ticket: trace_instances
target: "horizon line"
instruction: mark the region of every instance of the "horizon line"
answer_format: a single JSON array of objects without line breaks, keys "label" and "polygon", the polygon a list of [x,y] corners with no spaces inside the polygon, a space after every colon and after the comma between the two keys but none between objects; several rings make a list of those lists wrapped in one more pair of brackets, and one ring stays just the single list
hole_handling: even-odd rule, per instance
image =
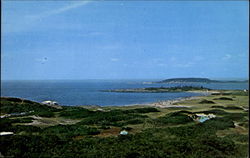
[{"label": "horizon line", "polygon": [[236,78],[228,77],[210,77],[212,78],[206,77],[172,77],[168,78],[117,78],[111,79],[113,78],[108,79],[102,78],[94,78],[78,79],[1,79],[1,81],[73,81],[90,80],[163,80],[167,79],[184,78],[202,78],[221,80],[230,80],[228,79],[233,80],[231,79],[236,80],[249,80],[249,77],[234,77]]}]

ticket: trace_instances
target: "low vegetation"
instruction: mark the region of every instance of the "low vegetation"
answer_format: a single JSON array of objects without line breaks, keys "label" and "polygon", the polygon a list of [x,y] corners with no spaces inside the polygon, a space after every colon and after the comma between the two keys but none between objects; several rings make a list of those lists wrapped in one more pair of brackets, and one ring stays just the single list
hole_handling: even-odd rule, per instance
[{"label": "low vegetation", "polygon": [[198,103],[202,104],[215,104],[215,102],[209,100],[204,99]]},{"label": "low vegetation", "polygon": [[52,117],[54,116],[53,112],[60,111],[60,110],[46,105],[31,101],[17,98],[1,98],[1,104],[2,106],[0,108],[1,114],[5,114],[20,115],[29,115],[31,114],[43,117]]},{"label": "low vegetation", "polygon": [[175,113],[171,113],[164,115],[166,116],[160,117],[154,120],[154,124],[155,123],[158,125],[173,125],[184,124],[188,123],[193,122],[193,119],[189,116],[185,114],[177,112],[173,112]]},{"label": "low vegetation", "polygon": [[[246,96],[233,94],[236,97],[233,101],[223,99],[221,100],[210,101],[214,98],[208,96],[196,101],[188,101],[184,103],[197,105],[187,110],[173,109],[162,109],[150,107],[128,107],[114,108],[110,107],[99,110],[95,108],[71,107],[64,107],[60,110],[36,103],[15,99],[1,99],[1,110],[5,110],[3,114],[27,112],[26,115],[19,116],[15,115],[1,118],[0,125],[1,131],[6,131],[14,132],[14,135],[0,136],[0,153],[6,157],[72,157],[97,158],[102,157],[119,158],[134,158],[139,157],[156,158],[163,158],[167,157],[172,158],[180,157],[195,158],[235,158],[248,157],[248,139],[249,117],[248,112],[243,110],[238,104],[232,105],[221,104],[224,102],[234,102],[239,99],[239,104],[244,104],[246,108],[248,104]],[[40,126],[34,123],[39,115],[39,119],[62,120],[62,122],[51,126]],[[212,114],[217,116],[202,123],[197,121],[197,114]],[[121,130],[127,130],[129,135],[118,135]],[[63,124],[70,120],[75,123],[69,124]]]},{"label": "low vegetation", "polygon": [[232,101],[234,99],[227,97],[219,97],[221,98],[216,98],[213,100],[228,100]]},{"label": "low vegetation", "polygon": [[225,106],[227,107],[221,106],[211,106],[211,108],[218,108],[232,110],[244,110],[240,107],[234,106]]}]

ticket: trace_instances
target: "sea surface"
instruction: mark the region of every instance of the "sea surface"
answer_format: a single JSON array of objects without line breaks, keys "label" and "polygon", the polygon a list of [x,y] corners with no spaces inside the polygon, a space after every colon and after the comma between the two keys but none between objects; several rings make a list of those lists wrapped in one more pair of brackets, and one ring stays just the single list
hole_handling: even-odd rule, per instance
[{"label": "sea surface", "polygon": [[129,93],[107,92],[103,92],[100,90],[122,89],[133,88],[156,87],[162,87],[160,86],[168,87],[189,85],[194,86],[201,86],[214,89],[248,89],[248,83],[212,83],[208,84],[202,83],[192,83],[178,84],[174,83],[168,84],[165,83],[151,84],[146,83],[153,80],[47,80],[39,81],[35,81],[1,81],[1,96],[16,97],[23,98],[35,101],[40,102],[47,100],[51,100],[56,101],[61,105],[89,105],[112,106],[118,106],[149,103],[165,100],[172,100],[187,97],[204,95],[204,94],[185,92],[181,92],[177,93],[173,92],[167,93]]}]

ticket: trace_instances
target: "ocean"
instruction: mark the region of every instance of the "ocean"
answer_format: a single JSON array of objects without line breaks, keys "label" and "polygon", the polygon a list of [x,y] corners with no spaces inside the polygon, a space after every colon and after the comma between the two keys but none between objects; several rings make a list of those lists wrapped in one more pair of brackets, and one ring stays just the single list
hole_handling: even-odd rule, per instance
[{"label": "ocean", "polygon": [[1,96],[16,97],[28,99],[34,101],[41,102],[47,100],[52,100],[57,102],[61,105],[72,105],[76,106],[85,105],[113,106],[119,106],[150,103],[165,100],[172,100],[186,97],[199,96],[204,95],[204,94],[185,92],[173,93],[175,92],[167,93],[128,93],[106,92],[102,92],[101,90],[136,88],[153,87],[162,87],[160,86],[168,87],[189,85],[194,86],[201,86],[213,89],[248,89],[248,83],[211,83],[207,84],[203,83],[191,83],[179,84],[173,83],[169,84],[165,83],[157,84],[158,83],[151,84],[145,83],[153,80],[47,80],[39,81],[33,80],[35,81],[1,81]]}]

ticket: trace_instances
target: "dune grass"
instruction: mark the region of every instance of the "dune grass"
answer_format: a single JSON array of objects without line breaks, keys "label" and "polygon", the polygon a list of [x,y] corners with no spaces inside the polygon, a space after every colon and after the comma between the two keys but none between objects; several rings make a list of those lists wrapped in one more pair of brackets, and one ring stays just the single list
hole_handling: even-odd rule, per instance
[{"label": "dune grass", "polygon": [[[235,157],[247,157],[248,151],[248,140],[249,121],[248,112],[243,108],[248,108],[248,97],[245,93],[236,91],[222,91],[225,95],[217,95],[203,96],[193,100],[178,101],[178,105],[191,105],[191,108],[186,109],[170,108],[156,108],[145,106],[102,107],[103,111],[98,111],[97,108],[71,107],[64,107],[60,110],[43,107],[32,102],[23,104],[20,100],[3,100],[1,109],[5,109],[4,113],[11,112],[22,112],[26,110],[31,110],[30,107],[36,105],[34,112],[23,116],[13,116],[1,119],[0,126],[2,131],[13,131],[16,135],[0,137],[0,151],[4,156],[17,157],[112,157],[167,157],[190,157],[194,158],[207,157],[226,157],[230,158]],[[197,113],[212,114],[217,116],[202,123],[196,122],[195,117]],[[125,129],[130,133],[126,136],[122,136],[118,133]],[[46,112],[53,114],[49,116],[39,114],[39,110]],[[203,100],[213,101],[213,104],[207,103],[199,103]],[[232,99],[215,99],[224,97]]]}]

